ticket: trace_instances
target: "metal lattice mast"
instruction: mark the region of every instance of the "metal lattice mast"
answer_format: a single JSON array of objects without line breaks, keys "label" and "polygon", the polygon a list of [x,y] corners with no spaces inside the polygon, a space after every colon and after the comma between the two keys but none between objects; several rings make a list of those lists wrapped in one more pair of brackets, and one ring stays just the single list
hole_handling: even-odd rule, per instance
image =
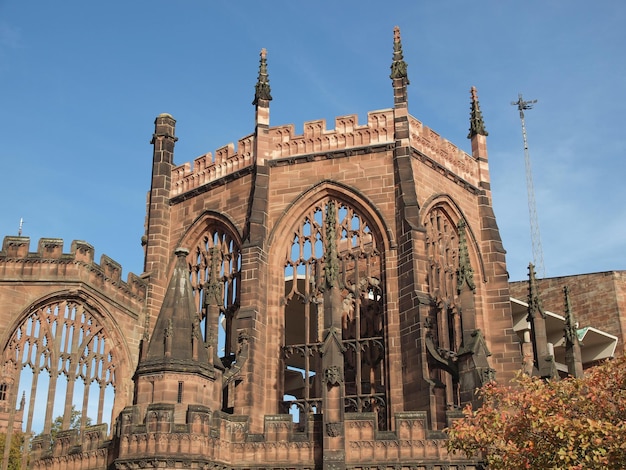
[{"label": "metal lattice mast", "polygon": [[524,110],[531,109],[538,100],[524,101],[520,93],[516,102],[510,104],[517,106],[520,116],[524,148],[524,154],[529,213],[533,260],[537,272],[540,277],[545,277],[545,271],[543,259],[543,253],[536,207],[531,165],[526,132]]}]

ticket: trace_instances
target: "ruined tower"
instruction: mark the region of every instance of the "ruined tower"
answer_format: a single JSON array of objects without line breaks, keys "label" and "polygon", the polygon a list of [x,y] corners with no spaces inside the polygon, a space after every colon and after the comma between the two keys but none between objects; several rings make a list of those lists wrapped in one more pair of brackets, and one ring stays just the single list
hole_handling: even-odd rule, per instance
[{"label": "ruined tower", "polygon": [[[339,116],[330,130],[324,120],[305,121],[302,136],[290,125],[270,126],[271,95],[267,52],[262,49],[254,97],[255,123],[250,135],[185,164],[175,164],[176,122],[168,113],[156,117],[151,184],[147,205],[144,273],[124,283],[103,273],[113,263],[80,259],[78,245],[70,255],[55,255],[56,264],[75,271],[76,282],[67,288],[51,283],[27,302],[14,301],[12,327],[3,332],[6,378],[17,373],[12,337],[48,297],[98,299],[88,304],[114,346],[108,359],[115,366],[115,396],[110,433],[100,428],[103,418],[55,438],[51,450],[41,438],[32,461],[39,469],[229,468],[363,469],[368,468],[477,468],[477,463],[446,452],[444,428],[475,398],[475,389],[493,378],[508,380],[521,368],[521,351],[513,329],[504,251],[492,208],[485,126],[475,88],[470,93],[470,155],[409,115],[408,75],[399,28],[394,29],[390,97],[393,107],[369,113],[362,124],[355,115]],[[5,242],[0,257],[3,273],[23,269],[34,258],[17,238]]]}]

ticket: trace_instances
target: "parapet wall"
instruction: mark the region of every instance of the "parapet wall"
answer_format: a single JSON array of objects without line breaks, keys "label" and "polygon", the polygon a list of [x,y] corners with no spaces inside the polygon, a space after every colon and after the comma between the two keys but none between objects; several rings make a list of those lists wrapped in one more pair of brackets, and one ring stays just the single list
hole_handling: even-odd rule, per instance
[{"label": "parapet wall", "polygon": [[188,163],[183,164],[176,167],[172,170],[172,195],[178,195],[194,189],[205,184],[212,182],[229,175],[234,175],[239,171],[252,165],[253,159],[254,136],[250,135],[238,140],[237,151],[232,143],[218,149],[215,153],[215,159],[210,152],[195,159],[193,163],[193,167]]},{"label": "parapet wall", "polygon": [[326,130],[326,120],[309,121],[304,123],[304,135],[294,135],[294,125],[287,125],[270,128],[270,135],[272,139],[273,157],[275,159],[313,153],[328,152],[350,148],[394,142],[393,109],[369,112],[367,124],[359,126],[357,115],[340,116],[335,119],[335,129]]},{"label": "parapet wall", "polygon": [[[104,470],[103,462],[111,451],[116,450],[115,469],[130,470],[141,468],[189,468],[278,469],[293,468],[303,470],[321,468],[322,455],[318,446],[324,435],[345,436],[345,468],[352,470],[379,469],[425,470],[440,468],[475,470],[480,468],[475,461],[447,453],[445,433],[427,430],[427,416],[425,412],[402,412],[395,415],[395,431],[378,431],[376,413],[347,413],[345,421],[339,428],[322,427],[321,415],[309,415],[304,426],[293,423],[291,415],[266,415],[263,434],[249,434],[248,417],[215,412],[205,406],[189,405],[183,422],[175,423],[175,404],[151,404],[145,416],[137,406],[128,406],[121,413],[115,425],[112,441],[107,440],[106,425],[87,427],[81,436],[77,430],[61,431],[52,439],[48,436],[40,436],[33,441],[33,468],[42,470],[52,467],[71,470]],[[450,421],[462,416],[458,411],[449,414]],[[68,460],[75,465],[65,465]]]},{"label": "parapet wall", "polygon": [[[263,434],[250,434],[247,417],[230,415],[200,406],[189,406],[184,423],[174,424],[174,404],[154,404],[143,419],[136,406],[127,407],[121,414],[116,426],[115,436],[119,443],[119,456],[115,463],[118,469],[134,469],[143,465],[147,459],[166,461],[180,461],[180,468],[185,468],[185,459],[180,458],[181,453],[199,464],[200,469],[205,464],[219,464],[229,468],[255,468],[278,469],[291,468],[308,469],[321,467],[322,454],[316,451],[317,445],[324,435],[340,435],[345,437],[345,468],[359,470],[369,468],[398,469],[400,461],[405,469],[433,469],[445,462],[450,469],[477,469],[476,462],[459,456],[452,456],[447,451],[445,433],[428,431],[426,412],[403,412],[395,415],[396,431],[378,431],[376,413],[347,413],[345,422],[337,428],[322,427],[321,415],[309,415],[305,425],[293,423],[291,415],[266,415]],[[195,463],[187,463],[187,468],[194,468]],[[87,441],[83,440],[83,450]],[[91,444],[92,449],[99,446]]]},{"label": "parapet wall", "polygon": [[[6,236],[3,241],[2,248],[0,252],[0,277],[5,280],[16,278],[23,281],[34,280],[50,280],[49,277],[55,275],[61,277],[63,281],[68,280],[66,276],[56,270],[52,272],[43,272],[32,268],[33,263],[41,266],[74,264],[82,266],[90,273],[101,281],[112,285],[124,291],[132,297],[139,299],[145,298],[147,287],[147,281],[133,273],[129,273],[126,281],[121,280],[122,270],[121,265],[106,255],[101,256],[99,264],[94,262],[94,247],[87,242],[75,240],[71,243],[70,253],[63,253],[64,240],[57,238],[41,238],[38,243],[37,252],[30,252],[30,237]],[[9,264],[18,264],[22,267],[10,267]],[[31,267],[25,269],[26,264]]]},{"label": "parapet wall", "polygon": [[443,138],[437,133],[413,117],[409,115],[410,135],[410,142],[412,147],[450,172],[475,186],[479,185],[479,172],[478,161],[449,141]]},{"label": "parapet wall", "polygon": [[[359,124],[357,115],[337,116],[334,129],[327,129],[325,119],[304,122],[303,135],[295,135],[295,128],[293,124],[271,127],[269,130],[271,155],[270,159],[277,160],[301,155],[327,153],[354,148],[395,143],[394,109],[386,109],[367,113],[367,124]],[[195,159],[192,164],[186,163],[172,169],[172,196],[179,195],[228,176],[236,177],[238,173],[254,164],[256,160],[254,153],[254,134],[239,139],[237,148],[232,144],[219,148],[214,157],[210,152]],[[410,115],[410,143],[415,149],[443,168],[477,187],[479,180],[478,162],[472,157]]]}]

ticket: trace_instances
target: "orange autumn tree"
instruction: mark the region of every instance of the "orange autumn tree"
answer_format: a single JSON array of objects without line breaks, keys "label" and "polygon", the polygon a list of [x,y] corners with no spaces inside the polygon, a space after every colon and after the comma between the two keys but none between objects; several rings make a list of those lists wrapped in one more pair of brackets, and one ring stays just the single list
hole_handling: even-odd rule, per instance
[{"label": "orange autumn tree", "polygon": [[448,449],[452,452],[462,452],[470,457],[481,457],[490,469],[623,469],[626,465],[626,356],[603,363],[587,371],[584,377],[548,381],[520,374],[511,385],[503,385],[493,382],[486,385],[479,391],[483,404],[478,410],[472,410],[470,406],[464,410],[464,418],[454,421],[448,430]]}]

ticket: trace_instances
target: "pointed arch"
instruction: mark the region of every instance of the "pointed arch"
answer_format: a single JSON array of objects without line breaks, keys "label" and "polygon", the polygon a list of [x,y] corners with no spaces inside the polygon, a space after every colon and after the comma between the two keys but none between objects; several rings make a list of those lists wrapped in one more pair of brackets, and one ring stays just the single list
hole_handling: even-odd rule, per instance
[{"label": "pointed arch", "polygon": [[241,234],[233,222],[223,214],[213,211],[206,211],[198,217],[181,237],[179,245],[189,249],[189,254],[187,258],[196,308],[200,319],[200,327],[205,341],[211,349],[211,361],[223,360],[228,363],[234,359],[237,341],[235,318],[240,305],[241,273],[241,253],[242,239]]},{"label": "pointed arch", "polygon": [[[278,375],[280,411],[303,415],[323,412],[322,389],[326,368],[323,364],[322,346],[326,335],[331,329],[331,316],[340,325],[343,362],[341,378],[345,411],[361,412],[368,411],[377,413],[380,429],[387,429],[389,424],[389,385],[386,341],[385,254],[392,243],[382,217],[368,200],[353,190],[333,182],[324,181],[304,193],[289,206],[270,234],[270,257],[283,260],[283,271],[272,273],[281,292],[270,303],[282,306],[277,311],[279,329],[280,360]],[[337,284],[341,298],[339,309],[331,315],[325,294],[331,276]]]},{"label": "pointed arch", "polygon": [[[80,412],[80,430],[88,424],[112,423],[113,417],[127,404],[130,390],[119,393],[120,378],[131,376],[129,350],[121,331],[110,312],[95,298],[82,289],[54,292],[33,302],[21,312],[10,329],[10,334],[2,348],[2,382],[11,384],[11,392],[5,398],[17,401],[21,397],[22,429],[27,433],[49,433],[53,419],[62,416],[62,429],[68,429],[72,423],[73,413]],[[15,410],[15,403],[10,403],[10,409]]]},{"label": "pointed arch", "polygon": [[289,229],[289,221],[294,221],[301,214],[321,199],[328,196],[337,198],[352,206],[360,213],[365,214],[372,224],[373,228],[383,244],[381,248],[385,250],[395,247],[396,243],[393,230],[387,226],[385,219],[380,212],[367,196],[351,187],[331,180],[322,180],[305,191],[288,206],[277,221],[269,235],[269,246],[279,250],[285,249],[284,245],[280,245],[281,241],[285,243],[285,238],[281,238],[282,232]]},{"label": "pointed arch", "polygon": [[427,280],[430,307],[426,323],[425,342],[428,355],[427,379],[436,385],[431,396],[431,409],[434,414],[434,422],[445,423],[447,409],[461,408],[473,399],[472,382],[462,378],[474,373],[478,368],[488,370],[486,356],[488,352],[481,342],[482,336],[478,327],[477,313],[480,309],[475,293],[482,288],[482,283],[474,283],[474,269],[478,268],[484,283],[484,269],[479,248],[470,225],[459,207],[449,195],[441,194],[430,198],[423,206],[422,223],[425,229],[426,252],[428,265]]},{"label": "pointed arch", "polygon": [[438,206],[447,213],[450,218],[451,222],[456,225],[461,220],[466,221],[466,230],[472,263],[475,269],[479,271],[480,277],[484,282],[486,281],[483,256],[478,242],[473,229],[469,223],[468,219],[454,199],[447,194],[436,194],[428,198],[422,206],[421,210],[422,218],[421,223],[424,225],[430,212]]}]

